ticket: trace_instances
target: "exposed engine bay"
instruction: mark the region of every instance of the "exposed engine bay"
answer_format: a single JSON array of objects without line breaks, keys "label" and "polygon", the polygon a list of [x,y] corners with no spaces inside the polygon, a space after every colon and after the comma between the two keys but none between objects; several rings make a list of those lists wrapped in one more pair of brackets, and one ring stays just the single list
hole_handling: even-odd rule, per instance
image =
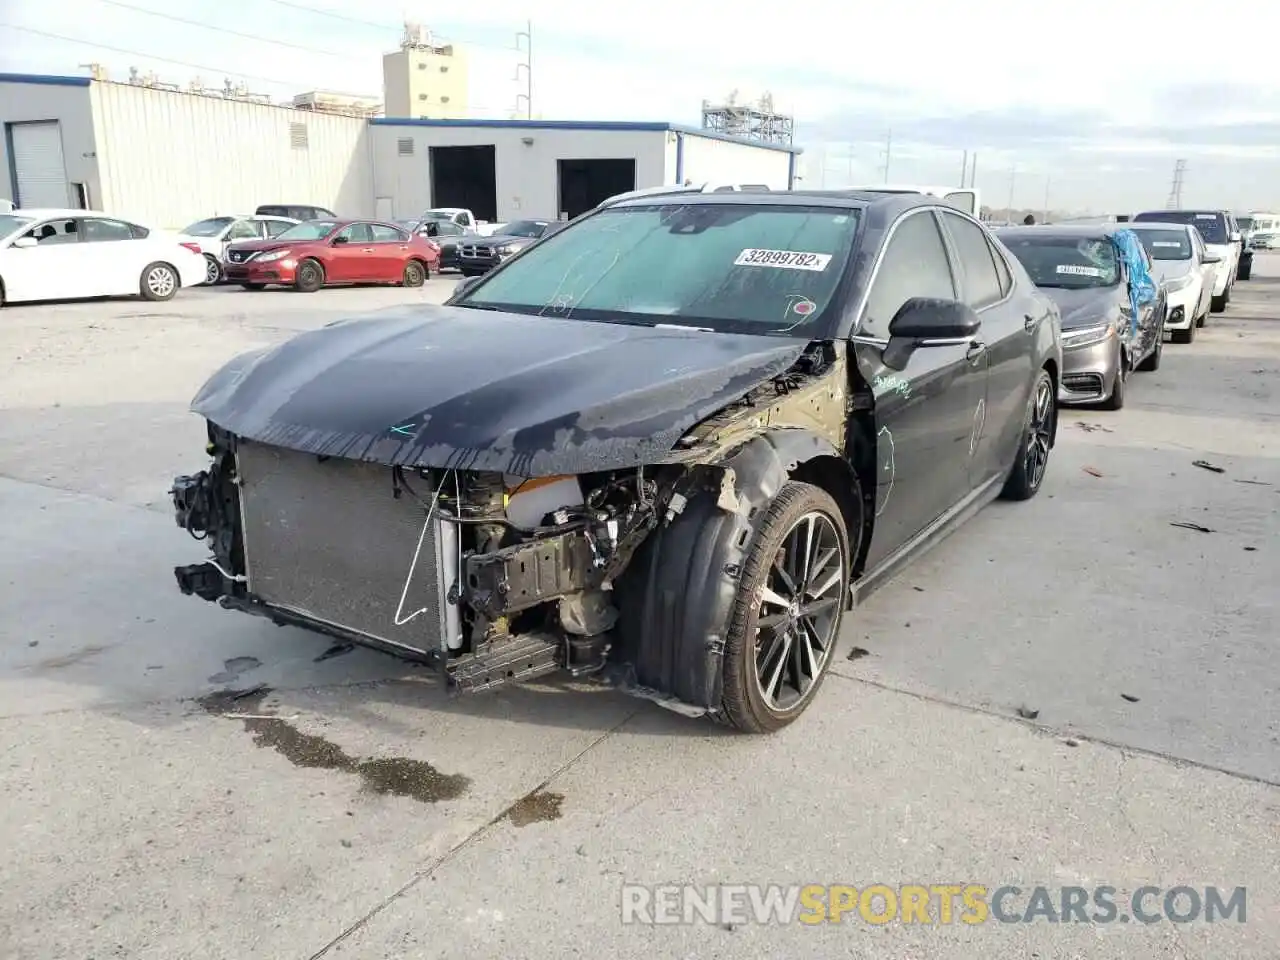
[{"label": "exposed engine bay", "polygon": [[176,523],[209,546],[211,559],[174,570],[181,591],[240,610],[433,664],[451,688],[472,693],[565,670],[574,677],[600,674],[608,667],[634,691],[688,713],[716,712],[719,656],[755,516],[799,462],[820,453],[842,454],[851,410],[870,405],[869,397],[850,396],[843,350],[826,341],[813,343],[790,369],[768,380],[686,433],[663,463],[573,475],[523,477],[501,472],[370,463],[247,440],[209,422],[209,469],[175,479],[172,492]]}]

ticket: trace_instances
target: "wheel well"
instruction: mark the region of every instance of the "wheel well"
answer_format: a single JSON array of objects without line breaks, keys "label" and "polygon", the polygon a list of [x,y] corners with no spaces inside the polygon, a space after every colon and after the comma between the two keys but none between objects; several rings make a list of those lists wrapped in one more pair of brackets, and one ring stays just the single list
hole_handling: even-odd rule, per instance
[{"label": "wheel well", "polygon": [[1054,416],[1050,442],[1051,448],[1056,442],[1056,436],[1058,427],[1059,409],[1056,400],[1058,394],[1059,384],[1059,372],[1057,362],[1052,359],[1047,359],[1041,368],[1049,373],[1054,393],[1054,399],[1053,410]]},{"label": "wheel well", "polygon": [[299,265],[300,266],[304,263],[311,263],[317,266],[320,270],[323,276],[327,275],[324,265],[319,259],[313,256],[309,256],[304,258],[303,258]]},{"label": "wheel well", "polygon": [[429,273],[429,262],[421,256],[413,256],[409,258],[409,262],[416,263],[423,267],[424,271]]},{"label": "wheel well", "polygon": [[[865,446],[859,442],[853,465],[838,456],[821,455],[800,463],[789,472],[791,479],[817,486],[832,496],[841,510],[848,535],[854,574],[859,572],[869,544],[871,524],[873,520],[874,489],[867,483],[860,462]],[[874,466],[869,471],[870,477],[874,479]],[[866,456],[867,462],[872,462],[874,457]],[[868,490],[871,498],[868,504]]]}]

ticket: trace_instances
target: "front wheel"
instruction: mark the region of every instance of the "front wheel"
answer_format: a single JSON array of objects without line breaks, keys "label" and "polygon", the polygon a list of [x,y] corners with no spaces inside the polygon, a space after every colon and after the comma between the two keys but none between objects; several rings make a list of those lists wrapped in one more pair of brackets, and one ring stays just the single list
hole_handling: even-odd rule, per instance
[{"label": "front wheel", "polygon": [[319,263],[314,260],[304,260],[296,269],[294,286],[298,291],[309,293],[318,291],[324,285],[324,275],[323,270]]},{"label": "front wheel", "polygon": [[1179,344],[1189,344],[1195,341],[1197,328],[1201,326],[1203,322],[1203,318],[1196,318],[1191,322],[1186,330],[1177,330],[1173,331],[1173,342]]},{"label": "front wheel", "polygon": [[1246,259],[1242,259],[1238,268],[1237,277],[1238,280],[1247,281],[1251,279],[1252,257]]},{"label": "front wheel", "polygon": [[1011,500],[1028,500],[1037,494],[1043,482],[1053,441],[1057,399],[1053,380],[1048,371],[1043,369],[1039,373],[1034,386],[1026,420],[1026,428],[1013,465],[1001,493],[1002,497]]},{"label": "front wheel", "polygon": [[849,577],[849,548],[844,516],[828,492],[807,483],[787,482],[772,501],[758,527],[743,570],[724,646],[722,705],[724,720],[746,733],[774,733],[794,721],[812,701],[833,658],[846,599]]},{"label": "front wheel", "polygon": [[1230,301],[1231,291],[1229,284],[1221,296],[1216,295],[1211,298],[1210,312],[1215,313],[1221,313],[1225,311]]},{"label": "front wheel", "polygon": [[220,264],[216,258],[206,253],[204,256],[206,267],[206,284],[211,285],[216,285],[222,280],[222,269]]},{"label": "front wheel", "polygon": [[156,262],[145,267],[140,278],[140,294],[146,300],[155,302],[162,301],[167,301],[173,298],[180,286],[181,282],[176,270],[168,264]]}]

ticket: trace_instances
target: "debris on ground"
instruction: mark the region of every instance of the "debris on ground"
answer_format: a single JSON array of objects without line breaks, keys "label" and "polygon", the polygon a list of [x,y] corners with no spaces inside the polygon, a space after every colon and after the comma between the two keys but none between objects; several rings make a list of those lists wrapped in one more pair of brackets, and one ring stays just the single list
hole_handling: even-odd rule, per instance
[{"label": "debris on ground", "polygon": [[1095,468],[1090,466],[1084,466],[1082,469],[1085,473],[1098,478],[1104,477],[1103,473]]},{"label": "debris on ground", "polygon": [[913,586],[913,590],[917,592],[925,592],[924,588],[919,586]]},{"label": "debris on ground", "polygon": [[1016,708],[1016,712],[1019,717],[1024,719],[1033,720],[1037,718],[1040,712],[1038,709],[1034,709],[1024,706],[1020,706]]},{"label": "debris on ground", "polygon": [[853,661],[869,655],[869,651],[867,649],[857,646],[853,647],[848,655],[847,659]]},{"label": "debris on ground", "polygon": [[1170,523],[1171,526],[1195,531],[1203,533],[1212,533],[1216,531],[1200,524],[1188,521],[1175,521]]},{"label": "debris on ground", "polygon": [[1199,468],[1219,474],[1223,474],[1226,472],[1225,468],[1217,466],[1204,460],[1194,460],[1191,465]]},{"label": "debris on ground", "polygon": [[1266,486],[1271,486],[1271,482],[1249,479],[1234,479],[1233,482],[1243,484]]},{"label": "debris on ground", "polygon": [[336,642],[330,646],[320,654],[314,658],[314,662],[320,662],[343,655],[353,650],[355,645],[348,642]]},{"label": "debris on ground", "polygon": [[1067,747],[1078,747],[1079,743],[1076,739],[1068,738],[1063,741]]},{"label": "debris on ground", "polygon": [[1247,546],[1242,549],[1246,552],[1256,552],[1257,548],[1252,546]]},{"label": "debris on ground", "polygon": [[1077,421],[1075,424],[1076,427],[1086,432],[1101,432],[1114,433],[1112,429],[1099,424],[1084,422],[1086,421]]},{"label": "debris on ground", "polygon": [[1121,693],[1120,695],[1122,699],[1128,702],[1132,703],[1136,703],[1140,701],[1140,698],[1126,693]]}]

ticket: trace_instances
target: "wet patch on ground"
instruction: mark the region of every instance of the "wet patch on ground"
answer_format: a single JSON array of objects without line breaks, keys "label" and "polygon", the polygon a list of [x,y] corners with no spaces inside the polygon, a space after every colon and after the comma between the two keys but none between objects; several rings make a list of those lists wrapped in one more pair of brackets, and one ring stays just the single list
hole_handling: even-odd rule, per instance
[{"label": "wet patch on ground", "polygon": [[535,823],[553,821],[561,818],[564,798],[562,794],[549,791],[534,791],[513,804],[507,812],[506,817],[515,827],[524,827]]},{"label": "wet patch on ground", "polygon": [[66,655],[49,658],[35,664],[30,668],[38,671],[62,669],[76,664],[106,651],[110,647],[90,645]]},{"label": "wet patch on ground", "polygon": [[340,746],[323,737],[301,731],[287,719],[275,716],[270,708],[263,709],[263,702],[271,691],[264,684],[246,691],[218,691],[196,701],[210,714],[240,720],[256,745],[273,750],[301,768],[334,770],[360,777],[362,789],[381,795],[406,797],[426,804],[456,799],[470,787],[471,779],[462,774],[443,774],[427,762],[401,757],[359,759],[350,755]]},{"label": "wet patch on ground", "polygon": [[255,657],[247,656],[233,658],[225,661],[223,671],[216,673],[208,678],[208,682],[213,683],[225,684],[234,682],[242,675],[261,666],[261,661]]}]

